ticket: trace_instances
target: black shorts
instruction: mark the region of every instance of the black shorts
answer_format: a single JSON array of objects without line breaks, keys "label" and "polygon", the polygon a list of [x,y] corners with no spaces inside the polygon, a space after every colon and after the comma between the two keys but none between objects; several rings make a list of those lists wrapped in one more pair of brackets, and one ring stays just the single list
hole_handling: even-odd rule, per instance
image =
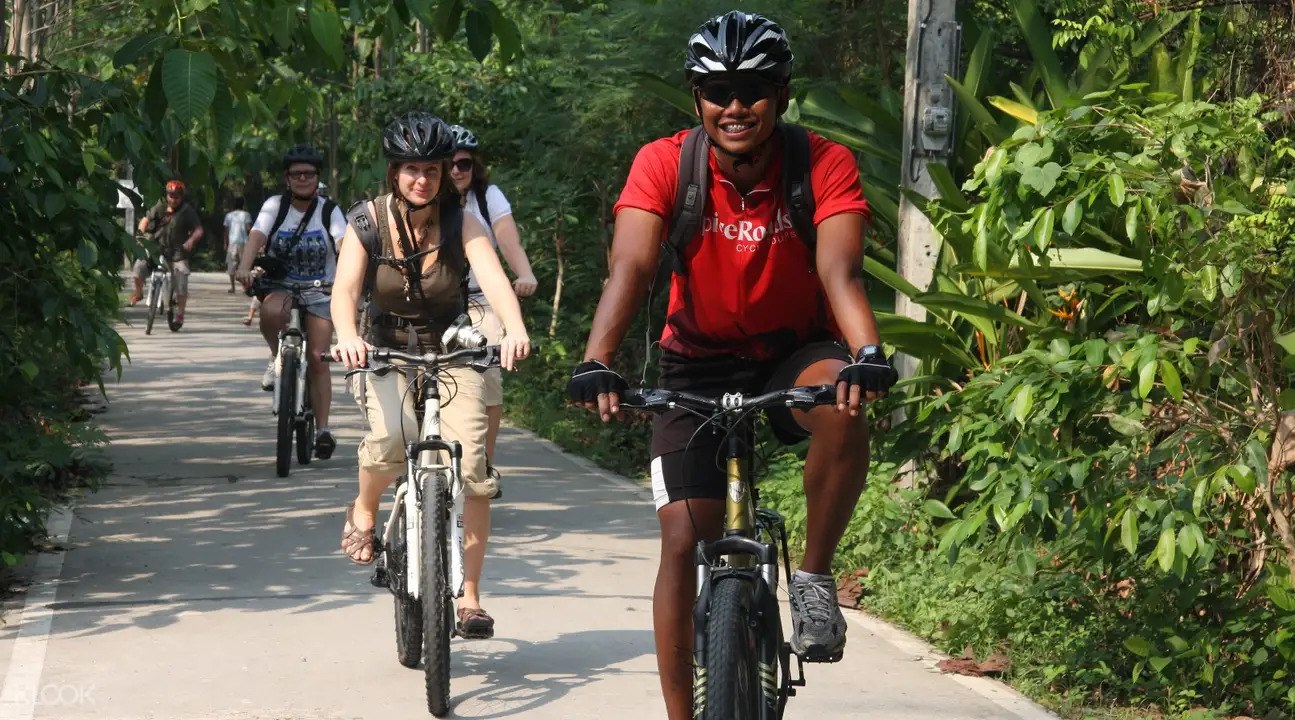
[{"label": "black shorts", "polygon": [[[724,437],[710,427],[702,428],[702,419],[684,410],[670,410],[654,419],[651,449],[651,470],[653,494],[658,509],[671,502],[687,498],[723,498],[725,493],[727,448]],[[838,359],[847,364],[851,360],[848,350],[838,342],[822,341],[810,343],[784,358],[761,362],[727,356],[710,358],[689,358],[671,353],[662,354],[659,387],[715,397],[728,393],[758,394],[791,387],[802,372],[817,362],[827,359]],[[775,437],[783,443],[791,444],[808,437],[808,432],[797,423],[788,408],[777,408],[766,412]]]}]

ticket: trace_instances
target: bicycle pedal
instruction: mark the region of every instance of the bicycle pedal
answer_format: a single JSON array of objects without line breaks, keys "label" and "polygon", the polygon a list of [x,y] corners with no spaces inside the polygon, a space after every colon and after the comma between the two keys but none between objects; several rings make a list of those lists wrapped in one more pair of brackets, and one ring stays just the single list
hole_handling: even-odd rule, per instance
[{"label": "bicycle pedal", "polygon": [[843,651],[839,651],[833,654],[806,653],[802,654],[793,653],[804,663],[826,664],[840,662],[843,658]]},{"label": "bicycle pedal", "polygon": [[375,568],[370,578],[370,584],[375,587],[381,588],[385,588],[389,587],[388,582],[388,577],[384,568]]}]

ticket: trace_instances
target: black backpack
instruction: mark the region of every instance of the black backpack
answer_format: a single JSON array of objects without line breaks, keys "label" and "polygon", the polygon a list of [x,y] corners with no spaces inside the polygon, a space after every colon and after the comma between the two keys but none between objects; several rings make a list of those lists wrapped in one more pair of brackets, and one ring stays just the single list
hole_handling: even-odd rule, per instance
[{"label": "black backpack", "polygon": [[[674,205],[666,240],[662,243],[658,269],[652,284],[651,297],[655,297],[662,286],[668,286],[671,272],[686,277],[687,271],[683,264],[683,250],[696,238],[702,226],[709,186],[709,157],[710,141],[701,126],[690,129],[680,151],[678,181]],[[812,257],[816,247],[816,229],[813,220],[815,206],[810,177],[811,148],[807,131],[797,124],[779,123],[778,128],[783,137],[782,190],[792,223],[799,237],[808,245]]]},{"label": "black backpack", "polygon": [[[331,232],[331,214],[339,205],[330,198],[324,198],[321,220],[324,234],[328,241],[333,254],[337,255],[336,241]],[[267,233],[267,243],[275,238],[276,234],[284,222],[291,206],[292,197],[288,192],[280,196],[280,203],[277,215],[269,233]],[[309,225],[310,215],[318,199],[316,196],[307,212],[299,229],[303,231]]]}]

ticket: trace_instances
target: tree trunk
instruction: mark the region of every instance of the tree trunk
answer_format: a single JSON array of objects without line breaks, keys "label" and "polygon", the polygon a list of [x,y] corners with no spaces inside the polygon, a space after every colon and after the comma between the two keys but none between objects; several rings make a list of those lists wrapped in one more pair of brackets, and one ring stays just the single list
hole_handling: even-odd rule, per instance
[{"label": "tree trunk", "polygon": [[417,52],[424,54],[428,53],[430,49],[430,40],[428,27],[420,20],[416,22]]},{"label": "tree trunk", "polygon": [[336,110],[336,87],[328,89],[328,103],[329,161],[330,175],[329,192],[332,197],[338,197],[339,172],[337,159],[338,131],[338,122]]},{"label": "tree trunk", "polygon": [[373,56],[373,60],[374,78],[380,80],[382,76],[382,37],[375,38]]},{"label": "tree trunk", "polygon": [[556,337],[564,281],[565,267],[563,248],[563,220],[561,208],[559,212],[555,229],[554,238],[555,253],[557,262],[557,275],[551,313],[551,317],[547,335],[551,338]]}]

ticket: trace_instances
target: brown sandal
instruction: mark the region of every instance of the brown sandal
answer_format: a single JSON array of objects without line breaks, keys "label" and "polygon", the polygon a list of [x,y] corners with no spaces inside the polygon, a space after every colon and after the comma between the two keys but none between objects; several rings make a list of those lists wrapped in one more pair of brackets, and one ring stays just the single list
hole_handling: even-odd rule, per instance
[{"label": "brown sandal", "polygon": [[[371,565],[376,559],[377,555],[374,540],[374,528],[360,530],[353,522],[354,503],[346,505],[346,520],[344,525],[341,546],[342,551],[357,565]],[[365,548],[369,548],[370,556],[367,561],[359,559]]]},{"label": "brown sandal", "polygon": [[459,607],[457,611],[458,621],[455,630],[460,637],[467,639],[491,639],[494,635],[494,620],[487,612],[480,608]]}]

